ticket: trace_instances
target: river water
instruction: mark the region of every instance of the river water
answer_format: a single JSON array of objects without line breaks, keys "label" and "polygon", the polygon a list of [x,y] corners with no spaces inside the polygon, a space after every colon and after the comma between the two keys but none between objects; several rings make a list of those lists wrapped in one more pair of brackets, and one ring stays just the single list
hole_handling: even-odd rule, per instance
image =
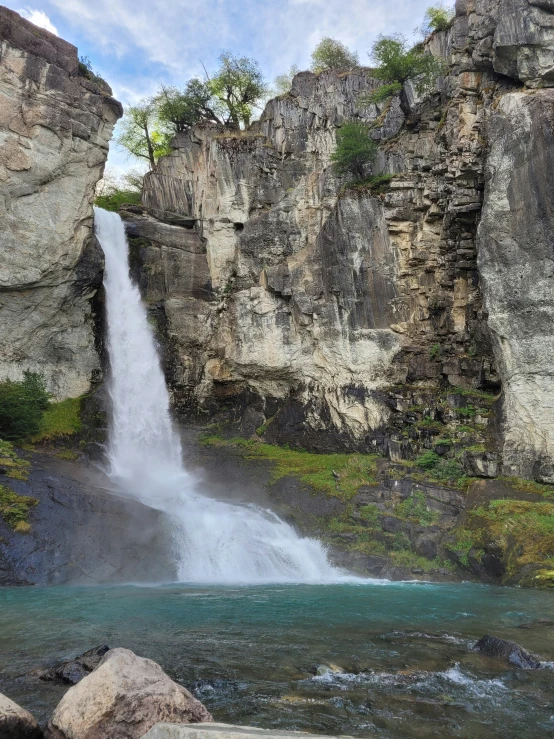
[{"label": "river water", "polygon": [[[66,688],[25,675],[34,669],[78,654],[100,643],[129,648],[160,663],[171,676],[194,691],[219,721],[332,734],[344,733],[362,737],[447,737],[521,739],[554,736],[554,671],[551,665],[536,671],[521,671],[470,651],[475,641],[487,632],[515,640],[548,661],[554,661],[554,628],[536,621],[554,621],[554,599],[550,593],[467,584],[383,583],[379,584],[275,585],[242,587],[190,586],[86,588],[7,588],[0,590],[0,690],[44,719],[49,715]],[[344,672],[325,672],[332,665]]]}]

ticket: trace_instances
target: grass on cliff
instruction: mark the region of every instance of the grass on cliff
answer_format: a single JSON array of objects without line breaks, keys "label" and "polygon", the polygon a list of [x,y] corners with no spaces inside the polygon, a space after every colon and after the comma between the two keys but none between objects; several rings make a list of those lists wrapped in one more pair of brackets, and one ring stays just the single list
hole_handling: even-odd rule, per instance
[{"label": "grass on cliff", "polygon": [[19,495],[12,491],[4,485],[0,485],[0,514],[7,524],[18,533],[28,533],[31,527],[28,521],[28,515],[30,510],[38,504],[38,500],[32,497]]},{"label": "grass on cliff", "polygon": [[[456,553],[462,564],[469,566],[469,552],[478,559],[483,555],[485,546],[502,552],[508,575],[514,575],[527,565],[538,565],[544,567],[543,573],[554,569],[554,502],[532,502],[516,500],[494,500],[468,512],[467,525],[454,531],[455,541],[449,548]],[[554,572],[551,572],[552,585],[554,586]]]},{"label": "grass on cliff", "polygon": [[237,438],[227,440],[217,436],[205,436],[202,441],[205,445],[216,446],[229,446],[237,448],[245,459],[255,459],[266,460],[272,463],[271,480],[275,481],[288,476],[298,477],[302,482],[317,490],[346,501],[354,497],[361,485],[375,485],[377,481],[375,475],[378,455],[348,454],[318,454]]},{"label": "grass on cliff", "polygon": [[81,398],[69,398],[57,403],[51,403],[49,407],[44,413],[40,426],[39,432],[30,437],[29,442],[35,443],[52,441],[59,438],[75,436],[81,429],[81,420],[80,416],[81,404]]}]

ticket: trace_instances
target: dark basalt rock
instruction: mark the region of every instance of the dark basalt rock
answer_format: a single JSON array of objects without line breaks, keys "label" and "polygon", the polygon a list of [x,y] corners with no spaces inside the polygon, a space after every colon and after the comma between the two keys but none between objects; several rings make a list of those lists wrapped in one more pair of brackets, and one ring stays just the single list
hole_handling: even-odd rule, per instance
[{"label": "dark basalt rock", "polygon": [[40,679],[46,681],[57,681],[73,685],[78,683],[98,666],[105,654],[109,651],[110,647],[106,645],[102,645],[89,650],[71,661],[64,662],[50,669],[43,672],[39,675]]},{"label": "dark basalt rock", "polygon": [[488,656],[505,659],[517,667],[523,669],[538,669],[542,666],[540,660],[537,656],[530,653],[525,649],[513,641],[506,640],[489,635],[484,635],[472,649]]}]

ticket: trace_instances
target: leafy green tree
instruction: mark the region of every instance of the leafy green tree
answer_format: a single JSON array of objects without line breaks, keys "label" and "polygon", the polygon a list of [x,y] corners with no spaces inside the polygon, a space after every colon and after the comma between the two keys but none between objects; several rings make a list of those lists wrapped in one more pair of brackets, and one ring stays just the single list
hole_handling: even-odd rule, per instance
[{"label": "leafy green tree", "polygon": [[291,89],[293,79],[300,71],[297,65],[292,65],[288,71],[280,75],[275,78],[275,87],[278,95],[281,95],[289,93]]},{"label": "leafy green tree", "polygon": [[173,129],[176,133],[186,131],[192,126],[204,120],[222,124],[224,123],[221,116],[220,106],[214,96],[209,83],[195,78],[189,81],[183,91],[173,87],[161,86],[160,91],[155,99],[155,103],[159,120]]},{"label": "leafy green tree", "polygon": [[360,99],[360,105],[382,102],[389,97],[400,92],[407,81],[412,82],[418,94],[422,94],[432,88],[437,78],[445,72],[446,66],[444,60],[425,52],[422,43],[411,47],[406,39],[401,33],[389,36],[379,36],[372,49],[371,57],[377,67],[372,71],[374,77],[383,81],[384,85],[369,95]]},{"label": "leafy green tree", "polygon": [[265,95],[267,89],[263,75],[256,60],[245,57],[238,57],[228,52],[223,52],[220,57],[220,67],[216,74],[206,83],[208,88],[219,105],[219,109],[225,111],[223,124],[238,130],[242,124],[245,128],[250,125],[253,108],[257,106]]},{"label": "leafy green tree", "polygon": [[363,179],[366,173],[366,166],[374,160],[377,150],[377,144],[370,137],[370,127],[366,124],[359,122],[348,122],[336,131],[337,147],[331,158],[335,172],[339,175],[351,175],[357,180]]},{"label": "leafy green tree", "polygon": [[341,42],[326,36],[319,43],[314,50],[311,56],[312,60],[311,68],[313,72],[318,73],[330,69],[345,71],[353,68],[359,65],[359,59],[357,53],[351,51]]},{"label": "leafy green tree", "polygon": [[119,126],[119,134],[116,139],[118,144],[125,148],[133,157],[147,160],[153,170],[159,157],[169,153],[171,134],[160,123],[154,99],[147,99],[127,108]]},{"label": "leafy green tree", "polygon": [[426,11],[423,24],[419,30],[425,38],[435,31],[443,31],[449,29],[455,14],[453,6],[446,6],[442,1],[436,5],[429,7]]},{"label": "leafy green tree", "polygon": [[23,381],[15,381],[7,380],[0,383],[0,438],[10,441],[19,440],[39,432],[44,411],[49,407],[50,397],[45,385],[44,378],[37,373],[25,372]]}]

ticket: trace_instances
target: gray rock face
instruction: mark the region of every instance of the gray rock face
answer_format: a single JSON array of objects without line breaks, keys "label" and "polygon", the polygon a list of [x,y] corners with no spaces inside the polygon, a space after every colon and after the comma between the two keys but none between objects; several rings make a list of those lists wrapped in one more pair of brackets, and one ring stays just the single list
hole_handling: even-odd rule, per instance
[{"label": "gray rock face", "polygon": [[551,0],[501,0],[499,19],[494,38],[494,68],[499,73],[519,79],[531,88],[550,86],[554,85],[554,5]]},{"label": "gray rock face", "polygon": [[107,85],[94,83],[79,74],[77,48],[28,22],[12,11],[0,7],[0,134],[2,138],[0,157],[0,217],[2,224],[0,235],[0,378],[19,379],[24,370],[41,371],[56,398],[75,397],[89,390],[91,382],[100,378],[100,363],[95,347],[94,310],[91,302],[101,279],[102,259],[100,250],[92,243],[92,203],[95,185],[102,175],[113,127],[121,112],[121,106],[112,97]]},{"label": "gray rock face", "polygon": [[503,379],[505,427],[504,438],[504,470],[505,474],[534,475],[546,482],[554,482],[552,463],[554,452],[554,323],[554,214],[552,206],[551,183],[554,166],[554,133],[551,125],[554,108],[554,90],[542,90],[533,94],[513,93],[503,96],[488,125],[490,148],[487,164],[487,181],[484,207],[478,236],[479,266],[484,286],[484,294],[498,362]]},{"label": "gray rock face", "polygon": [[27,534],[17,533],[0,518],[0,585],[51,584],[77,583],[82,584],[95,584],[111,582],[169,582],[175,580],[176,572],[171,549],[171,537],[167,522],[162,514],[133,500],[109,493],[110,482],[92,468],[68,461],[35,455],[30,476],[26,482],[0,477],[0,484],[6,484],[17,493],[34,496],[39,502],[30,515],[31,531]]},{"label": "gray rock face", "polygon": [[30,713],[2,694],[0,694],[0,737],[5,737],[5,739],[40,739],[43,735],[42,731],[36,721]]},{"label": "gray rock face", "polygon": [[[151,246],[142,246],[137,272],[160,328],[168,375],[179,407],[213,412],[233,406],[236,420],[245,414],[263,429],[265,439],[331,450],[339,446],[384,452],[393,459],[410,459],[433,446],[432,436],[409,427],[411,407],[428,406],[427,417],[446,425],[453,438],[464,419],[429,396],[449,386],[486,390],[492,396],[504,387],[504,405],[478,412],[472,445],[485,443],[484,426],[503,417],[504,438],[481,459],[465,458],[474,475],[492,476],[501,471],[554,481],[551,412],[553,391],[550,266],[552,222],[547,193],[551,152],[551,91],[520,92],[521,82],[531,89],[551,85],[550,57],[554,50],[551,2],[523,0],[459,0],[452,28],[429,39],[430,50],[449,59],[450,71],[423,100],[408,91],[387,108],[359,107],[359,98],[377,85],[364,68],[345,75],[300,73],[288,94],[269,102],[260,121],[247,133],[231,134],[206,125],[176,138],[174,150],[146,180],[143,217],[128,214],[137,239],[150,239]],[[382,190],[343,188],[329,165],[337,127],[354,116],[373,125],[372,136],[381,143],[373,171],[394,175]],[[174,249],[161,230],[151,239],[152,217],[199,239],[184,268],[174,266],[162,249]]]},{"label": "gray rock face", "polygon": [[157,663],[151,660],[139,657],[128,649],[111,649],[96,669],[76,685],[68,690],[56,708],[46,731],[46,736],[51,739],[139,739],[158,722],[173,722],[182,724],[212,721],[211,716],[204,706],[184,688],[171,680]]}]

